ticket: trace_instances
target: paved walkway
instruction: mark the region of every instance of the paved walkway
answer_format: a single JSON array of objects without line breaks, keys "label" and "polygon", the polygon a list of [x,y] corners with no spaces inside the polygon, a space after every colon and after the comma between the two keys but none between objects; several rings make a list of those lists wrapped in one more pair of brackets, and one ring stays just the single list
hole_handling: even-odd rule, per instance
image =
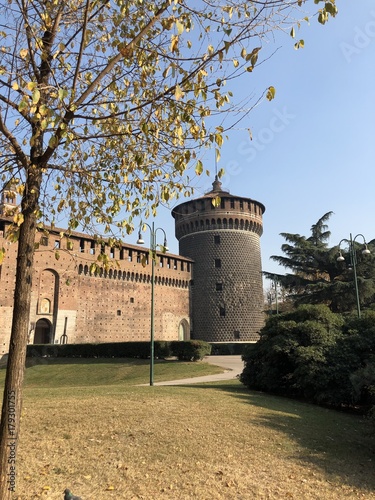
[{"label": "paved walkway", "polygon": [[226,370],[223,373],[177,380],[153,383],[158,386],[164,385],[168,386],[173,385],[180,385],[193,384],[235,379],[243,370],[243,362],[240,355],[229,355],[227,356],[208,356],[204,358],[203,362],[205,362],[222,367]]}]

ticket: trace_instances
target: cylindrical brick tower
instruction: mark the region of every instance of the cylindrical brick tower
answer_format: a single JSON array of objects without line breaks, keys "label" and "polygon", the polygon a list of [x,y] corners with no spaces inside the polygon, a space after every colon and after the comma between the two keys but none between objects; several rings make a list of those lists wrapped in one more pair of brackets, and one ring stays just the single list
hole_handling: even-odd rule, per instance
[{"label": "cylindrical brick tower", "polygon": [[175,220],[175,233],[179,243],[179,254],[194,259],[193,272],[191,307],[192,338],[212,342],[256,341],[259,337],[258,333],[264,322],[264,310],[260,242],[260,237],[263,231],[262,218],[265,208],[263,204],[251,199],[233,195],[223,190],[221,184],[216,177],[211,191],[200,198],[180,204],[173,209],[172,214]]}]

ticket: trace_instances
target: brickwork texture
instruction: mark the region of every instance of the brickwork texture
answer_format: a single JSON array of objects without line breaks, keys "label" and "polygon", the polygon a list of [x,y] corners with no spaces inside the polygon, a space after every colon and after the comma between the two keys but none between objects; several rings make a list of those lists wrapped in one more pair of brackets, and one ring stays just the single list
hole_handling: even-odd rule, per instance
[{"label": "brickwork texture", "polygon": [[210,192],[202,198],[183,203],[175,208],[172,213],[176,222],[176,236],[179,241],[179,254],[192,258],[194,262],[191,300],[192,304],[192,337],[212,342],[241,342],[256,341],[259,337],[259,331],[264,323],[264,314],[260,238],[263,230],[262,215],[265,209],[262,204],[248,198],[233,196],[221,189],[221,185],[216,179]]}]

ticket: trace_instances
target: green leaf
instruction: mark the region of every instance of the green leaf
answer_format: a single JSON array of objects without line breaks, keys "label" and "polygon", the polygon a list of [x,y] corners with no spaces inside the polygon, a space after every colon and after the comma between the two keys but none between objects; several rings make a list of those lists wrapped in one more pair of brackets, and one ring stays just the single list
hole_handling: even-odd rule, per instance
[{"label": "green leaf", "polygon": [[228,52],[232,44],[232,43],[228,41],[224,41],[224,47],[226,52]]},{"label": "green leaf", "polygon": [[68,95],[68,91],[66,89],[60,88],[58,92],[58,96],[60,101],[63,101]]},{"label": "green leaf", "polygon": [[29,106],[27,101],[25,100],[27,99],[24,99],[19,103],[18,108],[19,112],[21,112],[22,114],[22,112],[27,110]]}]

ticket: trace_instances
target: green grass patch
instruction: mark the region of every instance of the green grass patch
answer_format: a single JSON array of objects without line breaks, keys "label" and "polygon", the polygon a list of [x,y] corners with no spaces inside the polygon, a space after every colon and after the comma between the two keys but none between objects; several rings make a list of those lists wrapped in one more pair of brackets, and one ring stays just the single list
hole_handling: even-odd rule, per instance
[{"label": "green grass patch", "polygon": [[[147,383],[149,379],[150,363],[146,360],[124,359],[116,358],[112,359],[50,358],[32,358],[27,360],[27,367],[25,375],[25,387],[31,387],[48,388],[111,385],[121,384],[132,385]],[[205,362],[181,362],[173,360],[156,360],[154,366],[154,381],[158,382],[214,374],[223,372],[222,368],[211,365]],[[3,384],[5,376],[5,369],[1,369],[0,374],[0,384]]]}]

